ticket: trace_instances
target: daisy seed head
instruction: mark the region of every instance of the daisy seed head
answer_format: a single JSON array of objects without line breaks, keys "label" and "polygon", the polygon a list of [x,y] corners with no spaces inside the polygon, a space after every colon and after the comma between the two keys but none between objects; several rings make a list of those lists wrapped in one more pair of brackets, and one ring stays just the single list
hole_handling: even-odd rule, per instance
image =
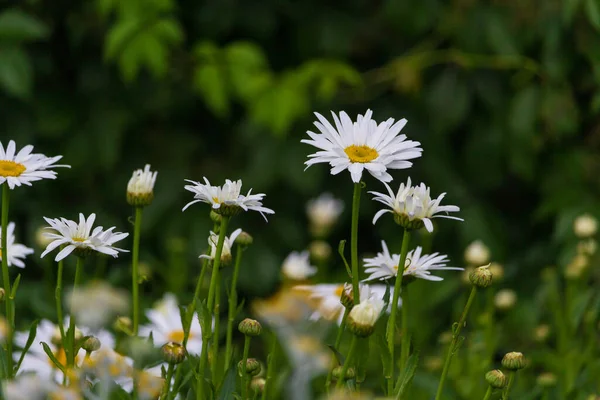
[{"label": "daisy seed head", "polygon": [[[254,376],[258,375],[261,371],[261,365],[259,361],[257,359],[253,358],[248,358],[246,361],[246,374],[250,376]],[[243,373],[243,360],[241,360],[238,364],[238,370],[241,377]]]},{"label": "daisy seed head", "polygon": [[485,378],[487,382],[492,388],[497,389],[501,389],[505,387],[507,383],[507,378],[503,373],[501,370],[495,369],[497,370],[492,370],[486,373]]},{"label": "daisy seed head", "polygon": [[240,322],[238,326],[238,330],[242,333],[247,336],[255,337],[260,335],[262,331],[262,325],[257,321],[252,319],[246,318]]},{"label": "daisy seed head", "polygon": [[489,269],[489,265],[485,266],[482,266],[474,269],[469,275],[469,279],[471,284],[479,288],[485,288],[491,285],[493,280],[493,276],[491,271]]},{"label": "daisy seed head", "polygon": [[185,347],[181,344],[176,342],[168,342],[161,347],[163,357],[166,362],[170,364],[179,364],[184,361],[187,354]]},{"label": "daisy seed head", "polygon": [[503,368],[510,370],[518,370],[523,369],[526,365],[526,360],[521,352],[508,352],[503,358],[501,363]]}]

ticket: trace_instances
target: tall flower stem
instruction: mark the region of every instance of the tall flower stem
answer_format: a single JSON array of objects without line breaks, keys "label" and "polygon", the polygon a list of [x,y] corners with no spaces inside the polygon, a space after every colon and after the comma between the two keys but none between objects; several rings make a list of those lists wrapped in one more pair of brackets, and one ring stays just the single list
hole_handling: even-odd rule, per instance
[{"label": "tall flower stem", "polygon": [[511,370],[509,374],[508,382],[506,387],[503,392],[502,396],[502,400],[506,400],[509,398],[509,394],[511,390],[514,383],[516,371],[515,370]]},{"label": "tall flower stem", "polygon": [[451,360],[457,349],[456,348],[460,335],[461,330],[466,323],[466,319],[470,308],[475,298],[477,291],[477,287],[473,285],[469,297],[461,315],[459,322],[453,326],[452,333],[452,339],[446,356],[442,373],[436,395],[435,400],[440,400],[442,395],[443,387],[448,373]]},{"label": "tall flower stem", "polygon": [[214,322],[214,328],[212,336],[212,352],[215,361],[213,366],[211,369],[213,378],[213,382],[216,382],[218,373],[217,364],[216,360],[218,360],[219,348],[220,324],[220,317],[219,319],[220,311],[220,270],[212,272],[217,274],[216,282],[214,307],[214,311],[213,313],[215,317]]},{"label": "tall flower stem", "polygon": [[[339,348],[341,341],[342,336],[345,329],[345,327],[348,315],[350,310],[349,308],[345,308],[341,324],[340,324],[336,338],[335,344],[334,346],[337,351],[339,351]],[[329,391],[332,378],[333,370],[334,369],[330,368],[328,374],[326,381],[326,389],[328,393]]]},{"label": "tall flower stem", "polygon": [[142,219],[142,207],[135,207],[135,215],[134,230],[132,254],[132,292],[133,300],[132,298],[133,310],[133,334],[137,336],[139,324],[139,315],[140,311],[139,302],[139,273],[138,269],[139,259],[139,255],[140,235]]},{"label": "tall flower stem", "polygon": [[159,398],[162,400],[162,399],[167,400],[170,396],[170,392],[171,388],[170,386],[174,371],[175,364],[171,363],[169,363],[166,375],[166,379],[165,381],[163,393],[161,397]]},{"label": "tall flower stem", "polygon": [[237,311],[237,282],[239,274],[239,269],[241,261],[243,249],[239,244],[236,248],[236,257],[234,266],[232,279],[228,302],[228,322],[226,336],[225,366],[224,369],[225,373],[229,370],[233,353],[232,343],[233,329],[236,311]]},{"label": "tall flower stem", "polygon": [[401,310],[402,334],[401,346],[400,363],[400,368],[402,371],[405,367],[408,360],[410,348],[410,337],[408,327],[408,312],[409,308],[408,295],[408,287],[406,286],[402,289],[403,293],[402,300],[403,302]]},{"label": "tall flower stem", "polygon": [[488,386],[488,388],[483,399],[484,400],[490,400],[492,395],[493,389],[491,386]]},{"label": "tall flower stem", "polygon": [[358,258],[358,224],[361,190],[361,182],[354,184],[353,200],[352,205],[351,239],[351,258],[352,278],[354,305],[360,304],[359,285]]},{"label": "tall flower stem", "polygon": [[[404,270],[411,234],[409,230],[405,228],[403,233],[400,257],[399,261],[392,302],[390,317],[388,321],[387,332],[388,351],[390,355],[389,368],[388,366],[389,374],[387,385],[388,389],[388,396],[393,396],[395,358],[394,354],[395,344],[396,316],[397,315],[399,294],[402,288],[402,283]],[[404,350],[404,339],[402,342],[402,350]],[[405,330],[407,326],[403,326],[403,330]],[[405,308],[404,303],[402,308]]]},{"label": "tall flower stem", "polygon": [[58,263],[57,279],[55,292],[55,296],[57,316],[57,321],[61,337],[61,343],[64,343],[65,338],[64,325],[64,317],[62,307],[62,295],[63,289],[62,285],[63,277],[64,259],[61,259]]},{"label": "tall flower stem", "polygon": [[248,396],[248,388],[249,378],[247,372],[247,361],[249,354],[249,350],[250,346],[251,336],[245,335],[242,363],[242,400],[246,400]]},{"label": "tall flower stem", "polygon": [[[75,336],[75,329],[76,325],[75,316],[73,313],[70,313],[70,319],[68,332],[69,342],[69,349],[67,363],[69,367],[73,367],[75,364],[76,349]],[[73,288],[73,296],[75,296],[75,292],[80,283],[82,270],[83,266],[83,257],[77,257],[75,276]],[[59,323],[63,323],[60,320]]]},{"label": "tall flower stem", "polygon": [[7,368],[6,375],[11,379],[13,375],[12,343],[13,342],[14,322],[14,309],[8,267],[7,229],[8,225],[9,195],[10,194],[8,184],[5,182],[2,186],[2,198],[1,221],[1,242],[0,246],[2,262],[1,260],[3,285],[5,292],[5,307],[6,317],[9,327],[6,342]]},{"label": "tall flower stem", "polygon": [[[222,216],[221,224],[219,233],[219,237],[213,261],[211,279],[207,301],[207,317],[204,319],[203,328],[208,330],[211,329],[211,314],[214,309],[216,285],[219,271],[222,251],[226,234],[229,217],[225,216]],[[208,349],[209,341],[212,336],[212,332],[205,333],[204,330],[202,334],[203,339],[201,355],[199,367],[199,372],[197,382],[197,399],[200,400],[204,397],[204,378],[208,361]],[[212,340],[219,340],[213,337]]]},{"label": "tall flower stem", "polygon": [[352,362],[357,345],[358,340],[356,335],[353,335],[348,353],[345,361],[339,378],[336,384],[336,389],[341,389],[342,385],[345,380],[346,373]]}]

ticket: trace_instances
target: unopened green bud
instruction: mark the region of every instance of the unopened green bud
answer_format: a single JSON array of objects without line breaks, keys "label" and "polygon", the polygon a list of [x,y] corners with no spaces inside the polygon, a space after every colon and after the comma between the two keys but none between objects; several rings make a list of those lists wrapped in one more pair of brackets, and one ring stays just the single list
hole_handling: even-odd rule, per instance
[{"label": "unopened green bud", "polygon": [[476,268],[469,274],[469,279],[471,284],[479,288],[485,288],[491,285],[493,278],[492,273],[489,269],[489,264],[488,266],[484,266]]},{"label": "unopened green bud", "polygon": [[247,336],[251,336],[253,337],[261,335],[262,328],[261,324],[257,321],[252,319],[247,318],[239,323],[238,330],[242,333]]},{"label": "unopened green bud", "polygon": [[545,388],[550,388],[556,386],[557,381],[557,377],[553,373],[547,372],[545,372],[540,374],[537,378],[537,384],[542,387]]},{"label": "unopened green bud", "polygon": [[[343,379],[342,378],[342,376],[343,366],[338,366],[334,368],[332,372],[332,376],[337,380]],[[344,380],[347,380],[354,379],[356,375],[355,373],[355,369],[351,367],[346,370]]]},{"label": "unopened green bud", "polygon": [[90,353],[99,350],[101,346],[101,342],[100,341],[97,337],[93,336],[88,336],[83,342],[81,347],[87,352]]},{"label": "unopened green bud", "polygon": [[[261,371],[261,365],[259,361],[254,358],[248,358],[246,361],[246,374],[251,376],[255,376],[259,374]],[[238,364],[238,368],[240,375],[240,377],[243,373],[243,360],[241,360]]]},{"label": "unopened green bud", "polygon": [[266,382],[267,381],[263,378],[257,377],[258,378],[253,378],[250,384],[250,386],[251,390],[259,394],[263,393]]},{"label": "unopened green bud", "polygon": [[525,358],[521,352],[508,352],[503,358],[501,363],[503,367],[509,370],[518,370],[524,368],[526,364]]},{"label": "unopened green bud", "polygon": [[244,231],[242,231],[237,237],[235,241],[235,243],[236,243],[242,246],[248,246],[252,244],[253,242],[253,237],[248,233]]},{"label": "unopened green bud", "polygon": [[217,224],[220,224],[222,219],[222,216],[217,212],[213,209],[210,212],[210,217],[213,222]]},{"label": "unopened green bud", "polygon": [[486,373],[485,378],[488,384],[493,388],[497,389],[501,389],[505,387],[507,383],[507,378],[503,373],[501,370],[495,369],[497,370],[492,370]]},{"label": "unopened green bud", "polygon": [[4,301],[5,297],[5,295],[6,293],[4,288],[0,288],[0,301]]},{"label": "unopened green bud", "polygon": [[162,346],[161,350],[162,350],[163,357],[166,362],[170,364],[178,364],[184,361],[187,354],[185,347],[182,344],[174,342],[168,342]]}]

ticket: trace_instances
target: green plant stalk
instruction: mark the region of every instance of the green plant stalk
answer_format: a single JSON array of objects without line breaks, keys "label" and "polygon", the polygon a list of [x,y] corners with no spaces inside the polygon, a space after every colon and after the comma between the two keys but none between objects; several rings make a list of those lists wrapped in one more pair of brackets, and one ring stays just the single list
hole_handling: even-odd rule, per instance
[{"label": "green plant stalk", "polygon": [[161,397],[162,400],[165,400],[169,398],[170,386],[174,371],[174,365],[176,364],[171,363],[170,362],[167,370],[166,379],[166,381],[164,387],[163,395]]},{"label": "green plant stalk", "polygon": [[64,327],[64,319],[62,307],[62,293],[63,289],[62,285],[63,277],[64,259],[58,261],[57,281],[56,283],[55,296],[57,315],[57,322],[59,329],[61,337],[61,343],[64,343],[65,336]]},{"label": "green plant stalk", "polygon": [[488,386],[488,388],[483,399],[484,400],[490,400],[492,395],[493,389],[491,386]]},{"label": "green plant stalk", "polygon": [[219,351],[220,324],[220,317],[219,319],[220,311],[220,270],[213,272],[217,274],[216,283],[215,293],[214,294],[215,298],[214,313],[213,313],[215,317],[214,322],[214,330],[212,335],[213,339],[212,344],[212,352],[215,361],[212,370],[211,368],[213,382],[217,382],[217,374],[218,372],[217,363]]},{"label": "green plant stalk", "polygon": [[[75,316],[73,313],[70,313],[70,319],[68,332],[69,340],[69,350],[68,354],[67,365],[72,368],[75,364],[76,347],[75,338],[75,329],[76,325]],[[83,264],[83,258],[78,256],[77,257],[76,268],[73,289],[73,296],[75,296],[75,292],[80,282]]]},{"label": "green plant stalk", "polygon": [[277,348],[277,340],[273,337],[273,343],[271,351],[268,357],[267,374],[263,391],[261,398],[263,400],[267,400],[267,392],[273,379],[273,375],[275,363],[275,356]]},{"label": "green plant stalk", "polygon": [[408,286],[406,286],[402,289],[403,293],[402,300],[403,302],[401,310],[402,332],[401,348],[400,363],[400,368],[402,371],[405,367],[408,360],[410,349],[410,340],[408,326],[408,309],[409,305],[408,296]]},{"label": "green plant stalk", "polygon": [[455,351],[456,345],[460,336],[461,331],[466,322],[466,319],[470,308],[475,298],[477,291],[477,287],[473,285],[469,297],[461,315],[460,319],[456,327],[453,331],[452,339],[446,356],[442,373],[438,387],[436,395],[435,400],[440,400],[442,395],[443,388],[449,369],[450,364]]},{"label": "green plant stalk", "polygon": [[509,374],[508,384],[507,385],[503,392],[502,396],[502,400],[506,400],[509,398],[509,394],[512,388],[515,378],[516,372],[517,371],[511,370]]},{"label": "green plant stalk", "polygon": [[359,281],[358,260],[358,225],[361,190],[361,183],[354,183],[351,229],[351,257],[352,279],[354,304],[356,305],[360,303]]},{"label": "green plant stalk", "polygon": [[247,361],[249,353],[250,346],[251,336],[245,335],[242,363],[242,399],[245,400],[248,398],[248,392],[249,378],[247,372]]},{"label": "green plant stalk", "polygon": [[[338,331],[336,338],[335,345],[334,344],[335,349],[339,351],[339,348],[341,341],[342,336],[345,329],[345,327],[348,315],[350,310],[347,308],[345,308],[342,320],[340,325]],[[326,389],[327,393],[329,393],[332,377],[333,372],[333,368],[330,368],[328,374],[326,381]]]},{"label": "green plant stalk", "polygon": [[[398,266],[398,270],[395,283],[390,316],[387,328],[387,335],[388,349],[390,356],[390,363],[389,367],[390,375],[387,384],[388,392],[388,396],[393,395],[395,358],[394,355],[395,340],[396,318],[398,307],[398,301],[402,285],[403,275],[411,234],[409,230],[405,228],[403,233],[400,257]],[[402,329],[407,329],[404,325]],[[404,303],[402,308],[405,308]]]},{"label": "green plant stalk", "polygon": [[233,328],[237,306],[237,282],[239,274],[239,268],[241,263],[242,253],[242,246],[238,245],[236,248],[236,256],[228,302],[228,322],[226,334],[226,340],[225,363],[224,371],[225,373],[229,370],[233,353],[232,341],[233,333]]},{"label": "green plant stalk", "polygon": [[132,288],[133,320],[133,334],[136,335],[138,334],[140,306],[139,305],[139,272],[138,270],[139,260],[140,233],[141,229],[142,215],[143,207],[135,207],[135,216],[134,229],[132,255]]},{"label": "green plant stalk", "polygon": [[[215,292],[222,251],[228,224],[230,217],[222,216],[218,242],[216,247],[215,256],[213,260],[213,265],[207,303],[208,315],[214,309],[215,297]],[[203,331],[203,339],[201,355],[199,366],[199,372],[197,380],[197,400],[201,400],[203,395],[204,387],[203,383],[208,361],[208,346],[212,333],[206,335]],[[210,319],[205,319],[204,323],[204,327],[209,327],[212,325]]]},{"label": "green plant stalk", "polygon": [[13,312],[14,308],[13,303],[13,299],[11,293],[11,286],[8,268],[7,234],[9,201],[9,194],[10,194],[8,185],[5,181],[2,187],[1,233],[1,239],[0,250],[2,250],[2,258],[1,262],[2,270],[3,285],[5,292],[5,307],[6,319],[9,325],[6,341],[6,365],[7,369],[6,374],[10,380],[13,376],[13,365],[12,352],[14,325],[14,317]]},{"label": "green plant stalk", "polygon": [[345,362],[344,362],[340,376],[336,384],[336,389],[340,389],[345,381],[345,377],[348,369],[352,362],[357,345],[358,340],[356,335],[353,335],[348,353]]}]

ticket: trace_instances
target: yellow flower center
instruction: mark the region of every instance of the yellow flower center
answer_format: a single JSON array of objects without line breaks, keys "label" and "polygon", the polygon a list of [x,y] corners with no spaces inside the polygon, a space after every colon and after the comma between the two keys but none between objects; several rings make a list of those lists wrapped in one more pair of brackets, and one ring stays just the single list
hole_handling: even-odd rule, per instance
[{"label": "yellow flower center", "polygon": [[220,203],[219,198],[217,197],[213,197],[212,199],[214,203]]},{"label": "yellow flower center", "polygon": [[342,293],[343,293],[344,287],[343,285],[339,285],[335,290],[335,296],[340,297],[341,297]]},{"label": "yellow flower center", "polygon": [[379,156],[378,152],[374,149],[365,145],[358,146],[356,145],[352,145],[344,149],[344,153],[345,152],[349,158],[351,162],[356,163],[367,163],[375,159]]},{"label": "yellow flower center", "polygon": [[0,176],[5,177],[17,177],[21,175],[27,168],[22,164],[7,160],[0,160]]},{"label": "yellow flower center", "polygon": [[[66,353],[62,347],[60,348],[54,352],[54,356],[59,363],[64,366],[67,366],[67,360]],[[53,369],[58,369],[58,368],[50,358],[47,359],[49,363]],[[76,356],[75,363],[77,366],[79,357]]]},{"label": "yellow flower center", "polygon": [[87,239],[78,237],[73,237],[72,240],[76,242],[83,242]]},{"label": "yellow flower center", "polygon": [[[177,330],[175,331],[171,331],[168,335],[168,340],[174,342],[182,344],[184,339],[184,334],[183,330]],[[191,331],[188,338],[188,339],[192,337]]]}]

